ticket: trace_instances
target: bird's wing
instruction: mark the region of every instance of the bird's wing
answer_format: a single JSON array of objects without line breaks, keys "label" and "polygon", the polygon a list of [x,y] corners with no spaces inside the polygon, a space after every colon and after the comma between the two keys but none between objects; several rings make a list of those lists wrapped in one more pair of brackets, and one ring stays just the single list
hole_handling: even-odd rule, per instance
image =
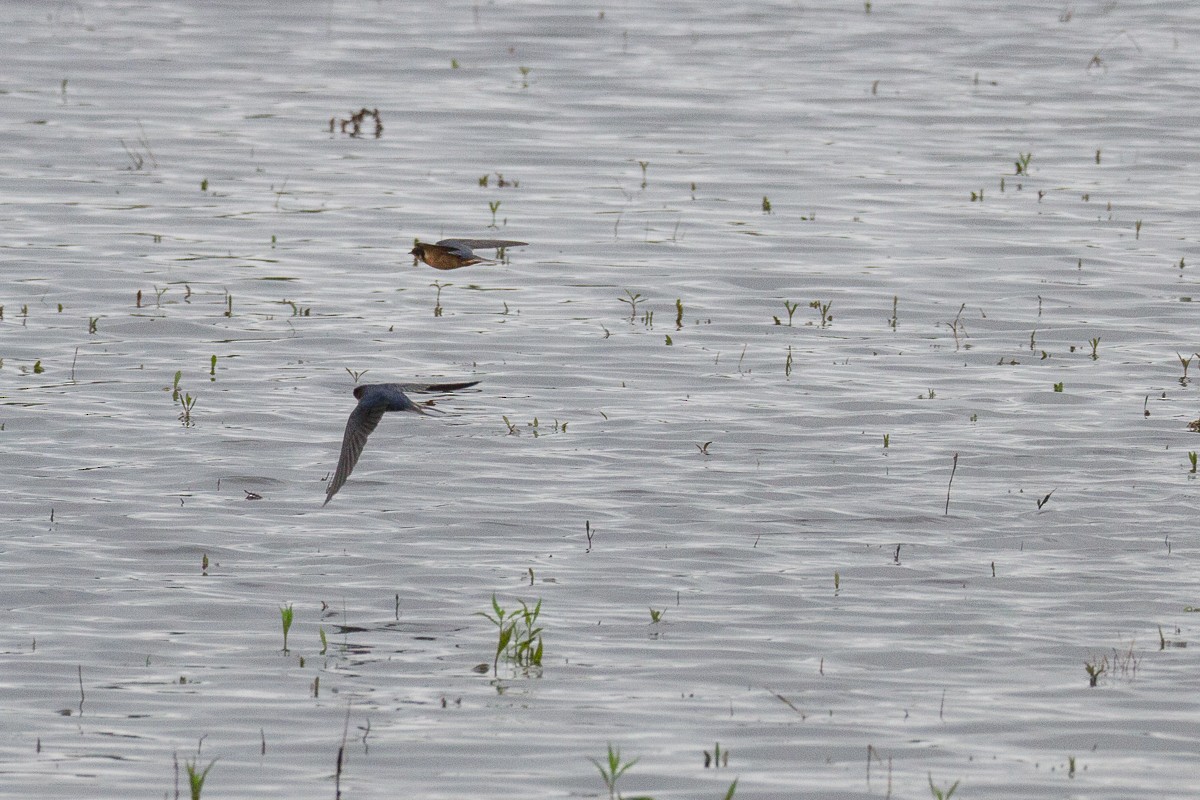
[{"label": "bird's wing", "polygon": [[472,250],[479,248],[494,248],[524,246],[528,243],[516,241],[485,239],[445,239],[437,242],[438,246],[446,247],[461,257],[468,258],[473,255]]},{"label": "bird's wing", "polygon": [[385,406],[378,404],[371,404],[360,402],[348,419],[345,431],[339,460],[334,474],[327,488],[327,498],[323,505],[328,503],[337,492],[345,483],[355,466],[370,434],[377,427],[385,412]]},{"label": "bird's wing", "polygon": [[480,381],[470,381],[468,382],[458,382],[423,384],[394,384],[397,388],[404,392],[425,393],[435,393],[455,391],[477,385]]}]

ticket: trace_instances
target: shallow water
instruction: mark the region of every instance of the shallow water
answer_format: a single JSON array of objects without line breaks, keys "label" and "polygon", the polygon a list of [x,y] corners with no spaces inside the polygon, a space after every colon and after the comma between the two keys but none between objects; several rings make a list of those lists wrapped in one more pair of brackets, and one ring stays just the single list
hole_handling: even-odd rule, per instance
[{"label": "shallow water", "polygon": [[[592,764],[610,742],[638,761],[617,788],[661,798],[736,797],[927,797],[931,780],[966,797],[1190,797],[1197,754],[1195,473],[1197,393],[1181,362],[1197,348],[1194,118],[1200,14],[1189,3],[1040,5],[934,3],[647,5],[298,3],[283,17],[268,6],[111,3],[9,5],[0,38],[0,101],[8,156],[0,162],[0,450],[5,537],[0,544],[0,796],[174,796],[177,761],[212,762],[205,797],[333,796],[337,753],[344,740],[343,797],[596,797],[608,794]],[[351,370],[367,382],[470,377],[479,387],[436,399],[444,415],[386,417],[338,497],[320,507],[353,398]],[[545,658],[540,674],[474,672],[496,646],[485,612],[494,593],[505,608],[542,599]],[[453,235],[523,239],[503,263],[443,273],[410,264],[410,241]],[[381,137],[329,134],[328,121],[365,105],[381,112]],[[284,655],[278,608],[289,603],[296,615]],[[704,768],[718,742],[728,766]],[[1108,665],[1092,688],[1084,664]]]}]

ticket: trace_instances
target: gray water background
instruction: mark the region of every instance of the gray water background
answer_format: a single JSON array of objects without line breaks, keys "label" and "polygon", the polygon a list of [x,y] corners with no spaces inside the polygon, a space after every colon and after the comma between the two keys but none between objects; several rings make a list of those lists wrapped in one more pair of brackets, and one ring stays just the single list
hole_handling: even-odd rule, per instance
[{"label": "gray water background", "polygon": [[[966,798],[1194,797],[1200,752],[1195,473],[1197,390],[1181,362],[1200,348],[1196,291],[1200,10],[1186,2],[971,3],[562,3],[4,3],[0,34],[0,475],[0,797],[173,797],[185,759],[211,768],[203,797],[333,797],[336,754],[344,742],[343,797],[607,797],[592,759],[611,743],[637,762],[617,788],[664,798],[744,798],[929,797],[929,780]],[[320,507],[353,398],[351,370],[364,382],[477,378],[479,387],[436,400],[444,415],[386,417],[340,495]],[[542,599],[544,669],[478,674],[496,645],[484,612],[494,593],[505,608]],[[531,242],[500,263],[440,274],[410,261],[412,240],[488,235]],[[380,109],[383,135],[353,138],[327,126],[363,106]],[[296,616],[284,655],[278,607],[291,604]],[[728,766],[704,768],[718,743]],[[1091,688],[1085,663],[1108,667]]]}]

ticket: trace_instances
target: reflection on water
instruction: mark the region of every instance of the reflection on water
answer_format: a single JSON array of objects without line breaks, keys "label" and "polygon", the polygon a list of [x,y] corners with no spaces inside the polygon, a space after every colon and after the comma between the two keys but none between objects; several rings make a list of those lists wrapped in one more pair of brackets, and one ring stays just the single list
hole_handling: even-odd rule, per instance
[{"label": "reflection on water", "polygon": [[[5,469],[0,770],[3,796],[171,793],[193,761],[212,796],[273,797],[339,788],[349,797],[600,796],[607,743],[637,762],[616,788],[659,797],[745,797],[925,795],[930,783],[977,797],[1181,795],[1194,770],[1192,515],[1194,287],[1192,116],[1187,8],[867,6],[727,5],[720,8],[303,4],[282,17],[271,9],[114,4],[15,9],[3,31],[8,157],[0,163],[0,446]],[[440,417],[380,428],[338,502],[321,507],[355,384],[446,379],[480,381],[472,396],[439,399]],[[498,658],[492,594],[506,610],[541,601],[542,671],[527,674]],[[413,242],[455,237],[531,242],[502,261],[443,273],[413,262]],[[380,136],[329,132],[329,119],[379,108]],[[296,610],[285,656],[278,608]]]}]

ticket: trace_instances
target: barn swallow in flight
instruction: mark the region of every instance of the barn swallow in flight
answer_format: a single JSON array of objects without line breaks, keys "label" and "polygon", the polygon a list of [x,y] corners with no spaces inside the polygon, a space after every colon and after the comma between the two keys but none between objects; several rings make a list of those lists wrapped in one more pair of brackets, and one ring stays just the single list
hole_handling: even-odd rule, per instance
[{"label": "barn swallow in flight", "polygon": [[451,270],[487,261],[494,261],[473,254],[473,248],[502,248],[528,245],[527,243],[515,241],[483,239],[445,239],[433,244],[416,242],[410,254],[431,267],[441,270]]},{"label": "barn swallow in flight", "polygon": [[398,411],[408,411],[424,414],[431,404],[419,404],[412,401],[404,392],[448,392],[476,385],[479,381],[415,385],[389,383],[356,386],[352,393],[359,402],[349,417],[345,430],[340,456],[335,472],[327,487],[326,505],[345,483],[355,466],[370,434],[377,427],[385,412]]}]

